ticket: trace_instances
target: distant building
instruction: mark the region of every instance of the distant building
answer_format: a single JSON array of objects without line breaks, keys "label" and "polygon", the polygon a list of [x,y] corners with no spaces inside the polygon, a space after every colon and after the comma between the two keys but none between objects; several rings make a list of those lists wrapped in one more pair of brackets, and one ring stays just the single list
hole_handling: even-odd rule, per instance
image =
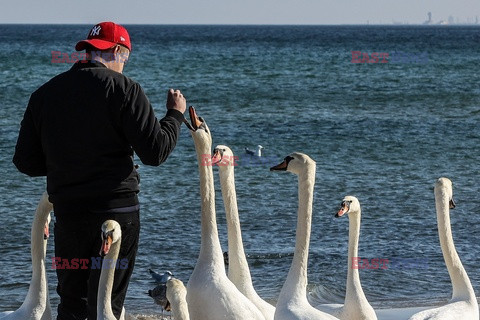
[{"label": "distant building", "polygon": [[430,12],[428,12],[428,20],[423,23],[424,25],[428,25],[433,23],[432,18],[432,13]]}]

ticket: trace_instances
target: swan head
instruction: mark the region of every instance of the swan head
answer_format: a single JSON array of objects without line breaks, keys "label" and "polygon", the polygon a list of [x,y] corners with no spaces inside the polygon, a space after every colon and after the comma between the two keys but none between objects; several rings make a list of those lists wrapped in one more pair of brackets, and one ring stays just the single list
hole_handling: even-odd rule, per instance
[{"label": "swan head", "polygon": [[185,299],[187,291],[186,287],[182,281],[176,278],[172,278],[167,281],[166,286],[166,297],[168,302],[170,303],[173,301],[181,299]]},{"label": "swan head", "polygon": [[44,230],[43,236],[44,234],[44,240],[47,240],[49,237],[49,225],[51,221],[51,217],[50,213],[53,209],[53,205],[52,204],[49,200],[49,196],[47,192],[45,191],[42,195],[42,196],[36,210],[36,215],[37,215],[39,219],[44,219],[45,223]]},{"label": "swan head", "polygon": [[203,118],[198,116],[193,106],[190,106],[189,109],[190,122],[188,126],[191,132],[193,138],[196,139],[206,140],[210,142],[210,146],[212,140],[210,131],[204,119]]},{"label": "swan head", "polygon": [[100,256],[104,257],[110,250],[112,244],[115,243],[121,239],[121,228],[117,221],[111,220],[107,220],[102,224],[101,231],[102,245],[100,251]]},{"label": "swan head", "polygon": [[275,166],[270,168],[270,171],[288,171],[298,175],[306,170],[311,167],[315,168],[316,162],[307,155],[303,153],[295,152],[285,157],[283,162]]},{"label": "swan head", "polygon": [[50,213],[48,213],[47,218],[47,220],[45,224],[44,231],[44,240],[47,240],[49,237],[49,224],[51,221],[51,217]]},{"label": "swan head", "polygon": [[446,193],[447,196],[449,200],[449,205],[450,209],[452,209],[456,207],[453,197],[453,185],[450,179],[449,179],[445,177],[442,177],[438,179],[437,180],[434,188],[435,192],[440,192],[441,190]]},{"label": "swan head", "polygon": [[335,217],[340,217],[344,215],[345,214],[356,214],[360,213],[360,205],[359,201],[356,197],[352,196],[346,196],[342,201],[339,211],[336,213]]},{"label": "swan head", "polygon": [[170,312],[172,307],[171,302],[179,301],[179,299],[184,300],[186,296],[186,288],[181,280],[176,278],[172,277],[167,282],[156,287],[152,290],[148,290],[148,295],[154,299],[155,303],[159,304],[163,309]]},{"label": "swan head", "polygon": [[212,165],[216,164],[218,163],[220,168],[224,168],[228,166],[235,166],[234,156],[232,151],[228,146],[222,145],[217,145],[214,149],[214,153],[212,157]]}]

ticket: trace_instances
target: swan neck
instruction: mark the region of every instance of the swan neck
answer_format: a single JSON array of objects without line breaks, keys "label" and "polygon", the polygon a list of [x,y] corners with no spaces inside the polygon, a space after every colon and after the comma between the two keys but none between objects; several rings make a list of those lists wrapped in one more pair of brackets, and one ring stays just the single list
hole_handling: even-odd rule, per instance
[{"label": "swan neck", "polygon": [[204,139],[194,138],[197,155],[199,173],[201,204],[201,243],[200,256],[208,260],[223,264],[223,255],[218,235],[215,206],[215,196],[213,172],[211,162],[206,163],[205,158],[206,156],[211,157],[211,143],[210,143]]},{"label": "swan neck", "polygon": [[313,202],[313,195],[315,180],[315,165],[313,165],[308,167],[305,171],[301,172],[298,177],[298,211],[296,235],[296,241],[293,261],[286,280],[284,287],[287,286],[287,290],[291,290],[291,294],[302,299],[307,297],[305,296],[308,279],[307,278],[308,255],[311,229],[312,210]]},{"label": "swan neck", "polygon": [[353,268],[353,260],[358,258],[358,252],[359,240],[361,217],[361,210],[359,209],[358,213],[353,213],[348,215],[349,223],[349,230],[348,253],[348,267],[347,278],[346,293],[345,306],[348,307],[348,302],[353,300],[357,301],[362,300],[366,301],[366,299],[361,285],[358,268]]},{"label": "swan neck", "polygon": [[43,197],[37,208],[32,226],[31,235],[31,248],[32,270],[32,277],[26,299],[22,305],[36,306],[40,305],[45,307],[47,305],[48,289],[47,281],[46,277],[45,260],[47,244],[47,240],[44,239],[44,228],[51,210],[51,204]]},{"label": "swan neck", "polygon": [[190,319],[187,302],[185,297],[180,301],[172,301],[172,310],[174,314],[173,314],[175,319],[180,320],[188,320]]},{"label": "swan neck", "polygon": [[470,280],[464,268],[456,250],[453,239],[450,220],[449,199],[445,189],[441,188],[435,192],[438,227],[439,239],[445,263],[450,276],[453,289],[452,299],[459,299],[463,300],[470,299],[476,299],[474,293]]},{"label": "swan neck", "polygon": [[237,286],[247,283],[251,283],[251,276],[249,271],[248,264],[244,250],[237,201],[235,186],[234,171],[234,167],[230,165],[219,168],[219,172],[222,195],[225,207],[228,235],[229,270],[228,274],[233,283]]},{"label": "swan neck", "polygon": [[100,319],[110,319],[114,317],[112,309],[111,302],[112,289],[114,281],[115,265],[116,267],[121,244],[121,238],[114,243],[112,243],[109,253],[104,257],[102,264],[102,268],[99,281],[97,301],[97,317]]}]

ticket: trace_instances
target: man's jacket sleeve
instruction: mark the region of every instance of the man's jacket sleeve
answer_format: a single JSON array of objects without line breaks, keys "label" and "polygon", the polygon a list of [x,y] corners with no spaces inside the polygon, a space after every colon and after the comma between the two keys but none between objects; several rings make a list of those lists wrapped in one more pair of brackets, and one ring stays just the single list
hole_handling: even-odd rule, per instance
[{"label": "man's jacket sleeve", "polygon": [[155,117],[153,108],[139,84],[133,84],[126,96],[121,112],[121,125],[128,140],[131,145],[143,164],[157,166],[164,162],[173,150],[177,142],[183,117],[182,113],[174,109],[167,110],[166,116],[159,121]]},{"label": "man's jacket sleeve", "polygon": [[33,113],[33,105],[36,97],[32,95],[24,115],[21,125],[13,159],[13,162],[19,171],[32,177],[39,176],[46,176],[47,172],[45,156],[43,150],[39,133],[34,122]]}]

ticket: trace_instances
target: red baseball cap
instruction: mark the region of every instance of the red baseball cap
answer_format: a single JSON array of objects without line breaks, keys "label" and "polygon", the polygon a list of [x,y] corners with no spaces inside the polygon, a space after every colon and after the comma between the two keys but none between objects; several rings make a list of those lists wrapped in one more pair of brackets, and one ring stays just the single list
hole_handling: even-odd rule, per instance
[{"label": "red baseball cap", "polygon": [[112,22],[102,22],[95,25],[90,31],[88,35],[86,40],[81,40],[76,44],[75,49],[78,51],[84,50],[88,45],[90,45],[97,49],[101,50],[105,50],[111,48],[117,44],[122,45],[126,47],[131,51],[131,44],[129,35],[127,31],[123,26],[116,24]]}]

